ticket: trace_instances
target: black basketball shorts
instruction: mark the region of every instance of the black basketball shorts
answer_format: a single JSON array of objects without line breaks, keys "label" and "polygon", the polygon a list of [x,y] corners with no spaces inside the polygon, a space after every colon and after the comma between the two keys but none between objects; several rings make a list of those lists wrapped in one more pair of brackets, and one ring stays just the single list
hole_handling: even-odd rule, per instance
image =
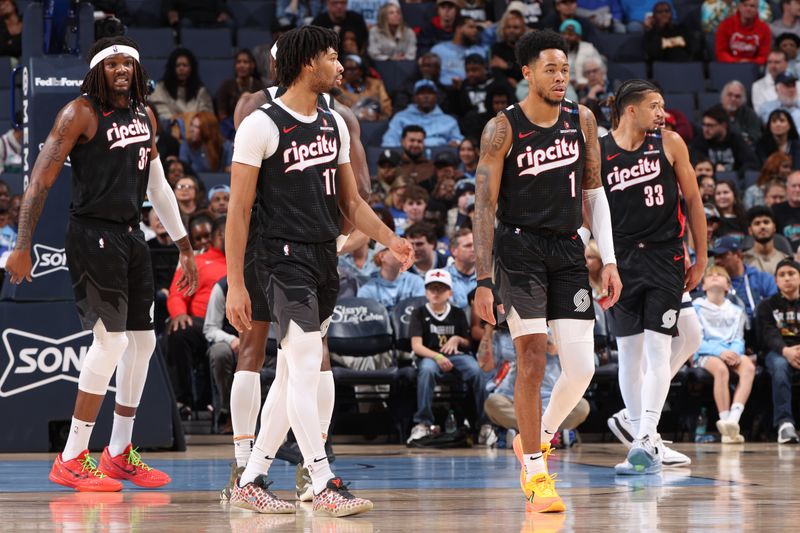
[{"label": "black basketball shorts", "polygon": [[681,309],[685,279],[684,251],[681,242],[672,245],[640,248],[632,247],[619,247],[615,250],[619,272],[623,287],[620,299],[609,311],[609,321],[612,333],[619,338],[642,333],[645,329],[674,336],[677,332],[677,320]]},{"label": "black basketball shorts", "polygon": [[500,224],[495,232],[494,246],[495,256],[495,281],[507,315],[514,309],[521,319],[544,319],[548,320],[567,319],[594,320],[594,311],[592,297],[584,255],[584,245],[577,233],[569,235],[543,235]]},{"label": "black basketball shorts", "polygon": [[269,238],[259,238],[255,251],[256,260],[254,269],[259,283],[263,290],[266,302],[272,318],[272,327],[277,328],[276,338],[282,339],[286,334],[292,320],[305,332],[321,331],[322,325],[332,316],[339,290],[339,278],[337,270],[337,257],[335,241],[320,243],[301,243]]},{"label": "black basketball shorts", "polygon": [[105,329],[110,332],[153,330],[154,285],[149,248],[140,229],[123,227],[113,223],[89,222],[72,219],[68,226],[65,241],[65,250],[76,303],[83,329],[93,329],[98,319],[102,320]]},{"label": "black basketball shorts", "polygon": [[249,235],[244,258],[244,276],[245,286],[248,292],[251,302],[251,317],[253,321],[272,322],[272,316],[266,299],[266,295],[258,279],[256,272],[256,265],[257,261],[255,251],[258,244],[258,238],[252,231]]}]

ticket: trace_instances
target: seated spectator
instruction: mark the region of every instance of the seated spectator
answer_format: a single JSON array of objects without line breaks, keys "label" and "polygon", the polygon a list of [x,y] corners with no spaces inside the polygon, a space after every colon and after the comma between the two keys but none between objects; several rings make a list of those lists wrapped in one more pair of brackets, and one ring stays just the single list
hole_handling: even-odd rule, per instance
[{"label": "seated spectator", "polygon": [[[748,210],[747,215],[749,224],[748,231],[754,242],[753,247],[743,253],[743,259],[746,264],[768,274],[774,273],[778,263],[790,256],[791,248],[787,240],[781,235],[776,235],[776,227],[772,211],[764,206],[758,206]],[[778,239],[783,240],[780,251],[776,246]]]},{"label": "seated spectator", "polygon": [[2,18],[2,24],[0,24],[0,56],[4,56],[18,58],[22,56],[22,45],[21,41],[22,33],[22,20],[19,9],[15,0],[3,0],[0,4],[0,18]]},{"label": "seated spectator", "polygon": [[720,227],[714,236],[733,235],[742,240],[747,233],[747,223],[745,213],[741,203],[737,189],[735,185],[729,181],[725,180],[717,181],[715,189],[714,202],[720,216]]},{"label": "seated spectator", "polygon": [[189,123],[186,139],[181,145],[179,158],[189,163],[196,172],[230,172],[232,162],[233,148],[231,141],[225,139],[220,132],[218,122],[213,113],[202,111],[194,115]]},{"label": "seated spectator", "polygon": [[193,249],[196,255],[203,253],[207,250],[211,243],[213,225],[213,221],[207,213],[199,212],[191,217],[187,225],[190,241]]},{"label": "seated spectator", "polygon": [[479,143],[475,138],[465,137],[460,144],[458,148],[458,154],[459,164],[456,170],[458,174],[468,179],[474,180],[478,161]]},{"label": "seated spectator", "polygon": [[713,203],[716,184],[715,173],[713,165],[707,158],[699,159],[695,166],[695,170],[702,199],[704,204],[709,203]]},{"label": "seated spectator", "polygon": [[768,54],[766,66],[766,72],[764,76],[753,83],[751,89],[751,99],[753,108],[757,111],[767,102],[778,99],[778,97],[775,86],[775,81],[778,76],[788,70],[788,57],[784,51],[778,49],[774,49]]},{"label": "seated spectator", "polygon": [[420,185],[430,192],[433,192],[438,182],[443,179],[448,178],[458,179],[456,170],[459,162],[458,157],[450,151],[441,151],[436,154],[433,163],[435,169],[434,174],[427,179],[421,182]]},{"label": "seated spectator", "polygon": [[363,17],[358,13],[347,9],[347,0],[326,0],[326,10],[321,13],[314,18],[311,24],[317,26],[333,29],[338,35],[342,44],[345,32],[352,32],[355,38],[358,48],[358,53],[362,52],[366,46],[368,34],[366,25]]},{"label": "seated spectator", "polygon": [[497,79],[503,79],[513,87],[523,78],[520,65],[516,62],[515,49],[516,43],[528,30],[525,24],[524,14],[519,11],[510,9],[515,6],[509,5],[497,25],[497,41],[491,46],[490,57],[490,65],[493,77]]},{"label": "seated spectator", "polygon": [[455,21],[459,14],[460,8],[463,4],[463,0],[436,0],[436,14],[430,22],[421,27],[418,33],[418,53],[423,53],[428,52],[436,43],[447,41],[452,39],[455,32]]},{"label": "seated spectator", "polygon": [[228,287],[226,275],[214,285],[209,298],[203,326],[203,333],[208,343],[208,355],[212,384],[216,391],[219,399],[219,413],[214,413],[220,425],[219,434],[232,434],[233,430],[231,422],[230,400],[234,374],[239,351],[239,339],[237,330],[233,327],[227,319],[225,306]]},{"label": "seated spectator", "polygon": [[384,4],[384,0],[349,0],[348,4],[348,8],[362,16],[368,28],[371,28],[376,25],[378,18],[379,10]]},{"label": "seated spectator", "polygon": [[561,27],[563,22],[569,19],[578,21],[582,28],[584,40],[590,42],[597,42],[597,32],[589,20],[581,16],[577,15],[577,0],[554,0],[554,10],[544,17],[538,27],[540,29],[550,29],[557,33],[561,31]]},{"label": "seated spectator", "polygon": [[652,7],[652,26],[644,32],[645,50],[645,57],[647,61],[687,62],[698,59],[698,47],[691,31],[682,24],[673,21],[673,9],[669,2],[659,1]]},{"label": "seated spectator", "polygon": [[472,228],[465,227],[458,230],[454,233],[450,242],[450,252],[453,262],[444,269],[450,273],[452,282],[452,296],[450,300],[452,304],[468,313],[469,299],[469,294],[477,288],[476,273],[476,260]]},{"label": "seated spectator", "polygon": [[338,260],[338,269],[341,271],[347,271],[358,279],[360,284],[365,283],[367,279],[379,270],[374,259],[376,253],[374,249],[369,247],[369,240],[367,237],[362,245],[345,254],[339,255]]},{"label": "seated spectator", "polygon": [[425,292],[423,278],[409,272],[401,272],[401,264],[389,250],[380,244],[375,244],[373,260],[379,270],[372,273],[368,281],[358,289],[358,298],[370,298],[376,300],[389,310],[393,309],[396,304],[407,298],[423,296]]},{"label": "seated spectator", "polygon": [[576,14],[590,21],[595,28],[604,31],[616,33],[625,33],[626,29],[623,20],[624,14],[618,0],[578,0]]},{"label": "seated spectator", "polygon": [[424,219],[429,197],[428,192],[423,187],[416,185],[411,185],[406,191],[403,197],[403,202],[402,209],[406,216],[405,227],[396,227],[395,232],[400,236],[404,235],[405,228],[418,222],[422,222]]},{"label": "seated spectator", "polygon": [[173,188],[177,200],[180,213],[184,224],[188,226],[189,218],[192,215],[201,207],[201,203],[198,199],[199,194],[199,189],[198,180],[192,176],[185,176],[177,181]]},{"label": "seated spectator", "polygon": [[800,167],[800,140],[794,119],[788,111],[782,108],[773,110],[768,116],[763,135],[756,146],[756,156],[764,163],[772,155],[777,153],[787,155],[790,160],[790,165],[794,168]]},{"label": "seated spectator", "polygon": [[446,219],[448,211],[454,206],[455,200],[454,196],[456,179],[454,175],[449,173],[449,167],[437,168],[436,175],[436,182],[426,214],[431,216],[436,219],[442,225]]},{"label": "seated spectator", "polygon": [[402,209],[405,194],[408,188],[415,185],[413,181],[411,181],[404,177],[400,177],[395,179],[390,188],[385,202],[385,206],[392,218],[393,222],[392,228],[404,228],[408,225],[406,223],[407,216]]},{"label": "seated spectator", "polygon": [[762,123],[758,115],[751,107],[747,105],[747,94],[744,85],[738,81],[734,80],[725,84],[721,92],[721,104],[723,108],[728,114],[730,131],[741,135],[749,144],[754,145],[761,138],[762,132]]},{"label": "seated spectator", "polygon": [[369,29],[369,37],[368,54],[374,61],[397,60],[412,60],[416,58],[417,44],[417,37],[413,30],[406,25],[399,5],[387,2],[379,9],[377,17],[377,24]]},{"label": "seated spectator", "polygon": [[772,276],[744,263],[741,250],[741,240],[733,236],[724,236],[715,240],[709,251],[709,256],[714,257],[714,264],[723,267],[727,272],[730,278],[734,292],[743,302],[748,319],[748,330],[755,316],[755,312],[760,302],[774,295],[777,291],[777,287]]},{"label": "seated spectator", "polygon": [[176,48],[171,53],[168,59],[162,79],[156,84],[156,88],[149,98],[150,104],[156,109],[161,120],[170,121],[181,117],[184,113],[204,111],[213,112],[213,103],[210,95],[202,83],[199,75],[197,59],[191,51],[185,48]]},{"label": "seated spectator", "polygon": [[586,81],[585,85],[578,91],[579,103],[589,106],[594,104],[598,106],[603,114],[607,112],[609,116],[605,118],[605,122],[610,122],[610,109],[607,104],[608,97],[612,95],[614,91],[611,83],[607,76],[607,67],[601,58],[589,58],[583,64],[583,77]]},{"label": "seated spectator", "polygon": [[401,162],[396,171],[396,176],[405,178],[413,183],[422,183],[432,175],[434,170],[432,162],[425,156],[426,140],[426,131],[419,125],[411,124],[403,127],[399,145],[402,147],[402,151]]},{"label": "seated spectator", "polygon": [[468,207],[474,204],[475,190],[475,183],[465,179],[457,182],[455,188],[455,206],[448,211],[446,232],[450,235],[454,234],[469,221]]},{"label": "seated spectator", "polygon": [[452,40],[440,42],[432,47],[430,51],[439,56],[441,62],[440,83],[444,86],[459,89],[465,78],[465,58],[469,55],[476,54],[484,59],[487,54],[486,48],[478,44],[478,27],[472,18],[459,15],[454,24],[454,34]]},{"label": "seated spectator", "polygon": [[773,36],[779,36],[776,41],[776,45],[781,46],[778,41],[783,34],[788,33],[800,36],[800,0],[781,0],[780,5],[781,11],[780,15],[775,17],[773,21],[769,25]]},{"label": "seated spectator", "polygon": [[568,57],[570,69],[570,81],[577,91],[581,89],[588,83],[583,73],[585,63],[589,60],[602,61],[602,58],[593,44],[582,40],[583,29],[580,23],[573,19],[566,19],[560,26],[559,30],[567,45]]},{"label": "seated spectator", "polygon": [[764,206],[765,189],[767,184],[775,180],[780,180],[785,183],[787,177],[792,170],[792,161],[789,155],[780,151],[776,151],[769,156],[764,163],[756,183],[747,188],[743,201],[744,208],[749,209],[756,206]]},{"label": "seated spectator", "polygon": [[202,1],[192,0],[162,0],[162,9],[165,13],[168,24],[174,27],[208,27],[223,26],[231,28],[235,28],[235,22],[227,8],[225,2],[220,0],[206,0]]},{"label": "seated spectator", "polygon": [[779,292],[761,303],[758,308],[758,323],[760,327],[760,337],[767,351],[765,363],[771,378],[773,423],[778,432],[777,443],[796,443],[800,440],[795,429],[795,422],[792,411],[792,381],[800,367],[800,265],[790,258],[779,263],[775,275]]},{"label": "seated spectator", "polygon": [[652,29],[655,23],[655,14],[657,5],[666,3],[672,9],[671,1],[643,0],[619,0],[620,5],[623,13],[623,19],[626,24],[626,28],[629,33],[642,33]]},{"label": "seated spectator", "polygon": [[[177,160],[180,149],[180,142],[169,133],[165,133],[164,122],[161,121],[156,108],[152,106],[148,106],[154,115],[156,126],[155,138],[158,154],[165,166],[169,163],[171,158]],[[173,185],[174,181],[169,183]]]},{"label": "seated spectator", "polygon": [[446,144],[456,147],[463,138],[459,130],[458,124],[454,118],[444,113],[436,102],[436,86],[431,80],[419,80],[414,87],[414,102],[405,109],[395,114],[390,121],[388,129],[383,138],[382,145],[390,147],[399,146],[401,142],[401,134],[407,125],[416,125],[421,127],[425,133],[425,141],[428,147],[442,146]]},{"label": "seated spectator", "polygon": [[781,50],[786,54],[789,65],[788,69],[797,76],[800,76],[800,57],[798,57],[798,46],[800,46],[800,36],[793,33],[784,33],[775,38],[775,46]]},{"label": "seated spectator", "polygon": [[387,120],[392,114],[392,103],[382,81],[372,76],[361,57],[354,55],[346,55],[342,63],[344,68],[341,92],[335,99],[340,102],[350,107],[359,120],[373,121],[380,120]]},{"label": "seated spectator", "polygon": [[[148,215],[150,229],[154,232],[155,236],[147,241],[150,253],[155,292],[154,313],[154,322],[156,333],[160,335],[164,332],[165,322],[168,317],[166,302],[169,295],[169,287],[173,278],[178,262],[178,250],[158,217],[154,209],[150,209]],[[210,224],[207,228],[210,232]]]},{"label": "seated spectator", "polygon": [[175,157],[165,161],[166,173],[167,180],[174,189],[176,182],[182,178],[189,176],[194,176],[193,172],[186,163],[178,159],[176,154]]},{"label": "seated spectator", "polygon": [[[718,266],[711,266],[706,270],[703,281],[703,290],[707,296],[697,299],[693,302],[703,333],[702,342],[695,356],[696,366],[703,368],[714,377],[713,394],[719,417],[716,426],[722,437],[722,444],[745,442],[740,433],[739,421],[751,391],[755,373],[755,366],[751,359],[745,355],[745,346],[744,333],[746,318],[743,309],[725,298],[732,285],[726,269]],[[729,376],[731,371],[740,377],[731,403]]]},{"label": "seated spectator", "polygon": [[208,374],[207,342],[203,334],[203,326],[210,295],[217,282],[226,275],[226,266],[224,250],[225,217],[221,217],[214,221],[210,244],[207,251],[197,256],[198,284],[196,292],[188,297],[177,285],[182,273],[180,267],[176,270],[169,292],[167,302],[170,318],[169,334],[167,344],[167,360],[176,400],[184,415],[190,414],[192,408],[204,408],[211,403],[210,387],[206,386],[202,387],[193,398],[192,389],[193,374],[197,371],[198,377],[194,383],[203,384],[211,383]]},{"label": "seated spectator", "polygon": [[[322,4],[321,0],[278,0],[275,7],[275,12],[277,19],[277,24],[287,30],[309,23],[322,12]],[[274,29],[273,30],[273,40],[277,40]]]},{"label": "seated spectator", "polygon": [[482,113],[475,111],[470,112],[465,115],[461,121],[462,129],[465,136],[479,139],[487,122],[501,111],[516,102],[515,91],[507,84],[495,81],[487,87],[485,105],[486,111]]},{"label": "seated spectator", "polygon": [[216,110],[223,136],[232,141],[235,133],[233,125],[233,116],[236,105],[243,93],[251,93],[256,92],[264,88],[260,73],[257,67],[255,56],[249,49],[242,49],[237,52],[234,61],[234,77],[223,82],[217,91],[216,98]]},{"label": "seated spectator", "polygon": [[17,173],[22,171],[22,149],[23,133],[22,122],[18,120],[19,127],[14,126],[3,134],[0,138],[0,174],[7,172],[12,172]]},{"label": "seated spectator", "polygon": [[775,205],[782,203],[786,201],[786,181],[774,180],[766,184],[764,191],[764,205],[769,208],[774,210]]},{"label": "seated spectator", "polygon": [[455,371],[472,392],[478,421],[484,421],[483,407],[485,399],[484,381],[476,359],[470,352],[471,345],[469,327],[464,310],[452,306],[449,302],[452,295],[452,280],[448,271],[440,269],[432,269],[425,274],[425,296],[428,303],[420,306],[413,311],[410,320],[409,328],[412,349],[418,360],[417,393],[417,410],[413,419],[415,424],[407,443],[430,435],[430,427],[434,424],[433,409],[433,395],[437,378],[441,379],[445,372]]},{"label": "seated spectator", "polygon": [[729,131],[728,114],[720,104],[705,111],[702,117],[702,135],[694,138],[691,144],[692,155],[695,160],[701,156],[709,159],[717,172],[724,171],[734,171],[742,173],[746,170],[755,170],[759,168],[755,153],[742,136]]},{"label": "seated spectator", "polygon": [[787,71],[777,76],[775,86],[777,97],[775,100],[767,101],[757,110],[764,124],[766,125],[770,124],[770,117],[772,112],[779,109],[786,111],[792,117],[792,121],[795,125],[800,123],[800,102],[796,86],[797,78],[791,71]]},{"label": "seated spectator", "polygon": [[402,157],[399,152],[389,149],[384,149],[379,156],[377,162],[377,174],[372,179],[372,192],[369,203],[372,205],[383,204],[391,186],[395,182],[397,170],[402,161]]},{"label": "seated spectator", "polygon": [[447,112],[462,118],[466,113],[473,111],[481,113],[486,111],[485,103],[488,86],[494,82],[492,78],[487,77],[488,73],[484,56],[476,54],[469,54],[465,60],[465,78],[457,90],[454,86],[451,92],[450,104],[447,108]]},{"label": "seated spectator", "polygon": [[223,184],[219,184],[210,188],[208,192],[208,208],[207,210],[212,219],[216,219],[227,214],[228,206],[230,195],[230,186]]},{"label": "seated spectator", "polygon": [[800,244],[800,171],[795,170],[787,176],[786,189],[786,202],[775,204],[771,206],[778,232],[788,238],[794,251],[797,251]]},{"label": "seated spectator", "polygon": [[736,13],[721,22],[715,36],[716,48],[716,58],[717,62],[736,63],[747,62],[761,65],[765,64],[771,47],[772,37],[769,26],[758,18],[758,0],[739,0]]},{"label": "seated spectator", "polygon": [[448,262],[446,255],[437,252],[436,248],[437,240],[435,229],[432,225],[421,221],[406,228],[405,235],[406,239],[411,243],[414,248],[415,254],[415,260],[414,265],[407,271],[422,277],[430,270],[441,269],[446,267]]},{"label": "seated spectator", "polygon": [[[709,34],[716,32],[722,21],[734,14],[736,4],[730,0],[704,0],[701,9],[701,25],[704,32]],[[771,7],[768,0],[758,0],[758,14],[761,21],[768,22],[772,20]]]}]

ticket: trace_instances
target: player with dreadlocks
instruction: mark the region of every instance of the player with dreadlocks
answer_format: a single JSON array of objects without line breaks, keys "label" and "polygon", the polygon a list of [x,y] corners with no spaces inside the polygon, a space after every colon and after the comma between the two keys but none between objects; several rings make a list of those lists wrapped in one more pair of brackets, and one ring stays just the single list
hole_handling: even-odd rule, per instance
[{"label": "player with dreadlocks", "polygon": [[[82,94],[61,109],[36,161],[20,207],[19,237],[6,265],[12,284],[31,279],[31,256],[32,237],[48,194],[68,156],[72,166],[72,199],[64,249],[83,328],[93,330],[94,339],[82,363],[74,412],[65,448],[56,458],[49,476],[53,482],[83,491],[120,491],[125,478],[140,487],[157,488],[171,481],[168,475],[145,464],[131,442],[135,414],[143,392],[150,359],[155,346],[152,313],[154,294],[149,249],[139,228],[141,206],[146,194],[171,237],[179,248],[182,277],[178,285],[192,294],[197,286],[197,272],[192,250],[172,191],[167,181],[155,144],[155,116],[145,107],[146,77],[140,65],[137,43],[122,36],[99,39],[88,52],[90,70],[81,87]],[[112,435],[98,465],[88,452],[89,439],[114,370],[117,387]]]}]

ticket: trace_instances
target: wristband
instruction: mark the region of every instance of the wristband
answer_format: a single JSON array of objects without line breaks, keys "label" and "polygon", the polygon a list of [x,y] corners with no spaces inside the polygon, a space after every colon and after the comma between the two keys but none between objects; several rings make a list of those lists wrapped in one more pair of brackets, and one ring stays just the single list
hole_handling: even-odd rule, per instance
[{"label": "wristband", "polygon": [[433,360],[438,362],[440,359],[444,357],[444,355],[440,353],[438,353],[434,356]]},{"label": "wristband", "polygon": [[477,287],[483,287],[491,290],[495,289],[491,278],[483,278],[478,280],[477,281]]}]

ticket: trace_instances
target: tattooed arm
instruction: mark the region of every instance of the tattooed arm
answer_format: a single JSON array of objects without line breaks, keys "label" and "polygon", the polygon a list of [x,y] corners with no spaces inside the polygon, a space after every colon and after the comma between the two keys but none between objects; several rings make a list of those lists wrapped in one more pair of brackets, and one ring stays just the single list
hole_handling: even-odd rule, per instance
[{"label": "tattooed arm", "polygon": [[30,182],[24,193],[20,206],[18,236],[15,247],[6,264],[6,270],[10,273],[12,283],[20,284],[23,279],[30,281],[31,263],[30,252],[32,236],[41,215],[48,193],[58,176],[69,153],[81,138],[90,138],[94,136],[97,126],[97,118],[90,104],[82,97],[71,102],[60,111],[32,169]]},{"label": "tattooed arm", "polygon": [[[512,134],[510,124],[506,116],[500,113],[488,122],[481,137],[480,156],[476,172],[476,191],[473,230],[476,254],[476,276],[479,281],[492,278],[494,225],[496,206],[505,158],[512,144]],[[493,309],[493,295],[490,287],[481,286],[476,290],[475,304],[479,317],[490,324],[495,324]]]}]

